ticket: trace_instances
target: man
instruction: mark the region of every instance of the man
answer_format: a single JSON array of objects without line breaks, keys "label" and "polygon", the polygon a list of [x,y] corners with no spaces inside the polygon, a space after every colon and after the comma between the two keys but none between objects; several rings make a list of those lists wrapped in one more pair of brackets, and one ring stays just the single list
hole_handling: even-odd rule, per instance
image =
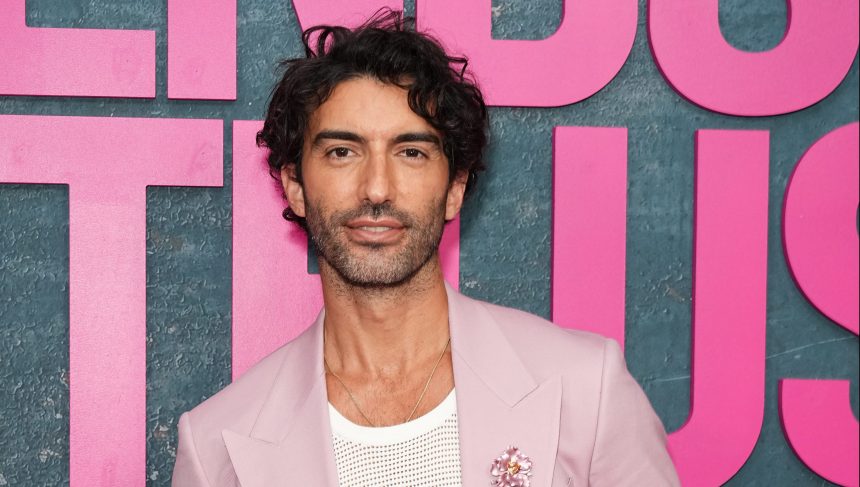
[{"label": "man", "polygon": [[487,119],[481,92],[463,75],[465,60],[448,57],[434,40],[410,29],[397,13],[387,11],[360,28],[320,27],[304,33],[307,59],[287,61],[285,74],[274,92],[259,143],[270,149],[269,164],[281,180],[289,206],[284,215],[308,230],[318,251],[325,310],[307,331],[260,362],[238,380],[181,418],[173,485],[257,487],[287,485],[558,486],[679,485],[665,446],[665,432],[643,393],[626,369],[617,344],[592,334],[564,330],[535,316],[466,298],[444,284],[437,250],[445,222],[455,218],[482,165]]}]

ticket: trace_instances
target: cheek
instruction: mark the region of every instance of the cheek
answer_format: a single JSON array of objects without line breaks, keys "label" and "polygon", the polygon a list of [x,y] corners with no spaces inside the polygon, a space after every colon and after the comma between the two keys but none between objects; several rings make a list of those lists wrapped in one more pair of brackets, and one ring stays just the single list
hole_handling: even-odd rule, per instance
[{"label": "cheek", "polygon": [[314,174],[305,176],[304,181],[304,191],[306,199],[323,202],[328,207],[339,206],[353,200],[350,197],[354,198],[355,190],[352,184],[342,175],[336,177],[316,172]]},{"label": "cheek", "polygon": [[446,194],[449,185],[447,163],[439,162],[430,167],[427,167],[416,170],[408,171],[401,175],[401,184],[412,192],[418,193],[429,194],[436,196]]},{"label": "cheek", "polygon": [[405,209],[417,210],[424,213],[433,212],[437,212],[441,209],[447,206],[447,185],[431,184],[420,184],[406,192],[402,192],[398,201],[395,202],[395,206]]}]

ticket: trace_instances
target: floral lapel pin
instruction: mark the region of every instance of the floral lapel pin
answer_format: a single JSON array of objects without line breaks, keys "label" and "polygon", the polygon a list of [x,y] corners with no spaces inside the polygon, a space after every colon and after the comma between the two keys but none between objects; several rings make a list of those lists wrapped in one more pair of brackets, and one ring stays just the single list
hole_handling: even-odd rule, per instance
[{"label": "floral lapel pin", "polygon": [[492,484],[495,487],[529,487],[532,473],[532,462],[530,458],[524,454],[516,446],[511,446],[493,461],[490,473],[494,478]]}]

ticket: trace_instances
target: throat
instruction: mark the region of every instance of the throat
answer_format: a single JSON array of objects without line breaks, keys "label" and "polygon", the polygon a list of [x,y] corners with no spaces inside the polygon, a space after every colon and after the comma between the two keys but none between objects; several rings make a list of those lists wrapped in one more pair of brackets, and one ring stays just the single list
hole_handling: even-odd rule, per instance
[{"label": "throat", "polygon": [[348,420],[358,425],[371,427],[390,426],[405,423],[424,415],[440,404],[453,389],[453,371],[448,342],[444,349],[432,363],[422,361],[409,371],[397,376],[374,376],[359,374],[350,374],[333,366],[325,359],[327,393],[330,404]]}]

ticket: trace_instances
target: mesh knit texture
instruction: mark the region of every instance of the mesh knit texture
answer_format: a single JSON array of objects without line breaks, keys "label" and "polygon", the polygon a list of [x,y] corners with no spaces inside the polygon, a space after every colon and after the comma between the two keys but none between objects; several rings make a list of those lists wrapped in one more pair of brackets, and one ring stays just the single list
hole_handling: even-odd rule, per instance
[{"label": "mesh knit texture", "polygon": [[362,427],[349,422],[330,406],[332,420],[333,442],[339,485],[347,487],[407,486],[412,487],[448,487],[461,486],[461,477],[458,424],[453,392],[450,397],[425,416],[401,425],[381,428]]}]

